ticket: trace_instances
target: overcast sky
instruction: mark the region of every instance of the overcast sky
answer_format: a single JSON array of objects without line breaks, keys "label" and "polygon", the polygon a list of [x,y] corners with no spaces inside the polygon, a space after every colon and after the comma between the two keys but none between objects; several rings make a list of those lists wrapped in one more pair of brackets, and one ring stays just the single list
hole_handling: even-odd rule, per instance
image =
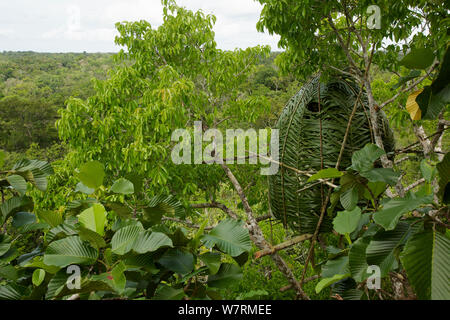
[{"label": "overcast sky", "polygon": [[[114,43],[115,32],[114,24],[119,21],[134,21],[144,19],[148,21],[155,27],[162,23],[162,8],[160,0],[0,0],[0,51],[26,51],[30,50],[40,52],[115,52],[120,49]],[[256,32],[256,26],[262,6],[254,0],[178,0],[177,3],[192,10],[202,9],[206,13],[212,13],[216,15],[217,19],[214,29],[219,48],[225,49],[244,48],[260,44],[271,46],[272,50],[277,50],[278,37]]]}]

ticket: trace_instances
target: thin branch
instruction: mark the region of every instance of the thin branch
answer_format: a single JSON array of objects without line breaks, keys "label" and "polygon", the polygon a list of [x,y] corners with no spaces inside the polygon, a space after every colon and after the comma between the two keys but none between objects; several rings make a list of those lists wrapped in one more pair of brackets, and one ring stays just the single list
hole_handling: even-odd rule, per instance
[{"label": "thin branch", "polygon": [[[240,184],[234,175],[226,164],[221,164],[222,167],[229,179],[233,185],[240,198],[247,216],[247,228],[249,231],[250,237],[255,245],[260,249],[263,250],[271,247],[269,243],[266,240],[261,229],[257,223],[252,210],[244,193]],[[306,300],[311,300],[308,296],[303,290],[300,284],[295,277],[294,273],[284,260],[276,253],[270,256],[271,257],[280,270],[286,277],[291,284],[295,288],[297,295]]]},{"label": "thin branch", "polygon": [[379,105],[379,109],[383,108],[387,105],[396,100],[400,95],[413,89],[414,88],[429,76],[431,73],[436,67],[439,63],[436,59],[433,64],[426,73],[426,74],[415,81],[409,86],[401,90],[396,94],[392,97]]},{"label": "thin branch", "polygon": [[[184,220],[173,217],[162,216],[162,221],[170,221],[180,223],[185,225],[191,228],[198,229],[202,228],[201,227],[200,225],[196,224],[195,224],[189,220]],[[211,230],[216,226],[208,226],[203,229],[205,230]]]},{"label": "thin branch", "polygon": [[284,242],[267,249],[261,250],[255,253],[254,257],[256,258],[254,259],[258,259],[264,256],[274,254],[274,253],[285,249],[301,242],[311,239],[313,235],[311,234],[302,234],[304,235],[297,236]]},{"label": "thin branch", "polygon": [[425,178],[421,178],[410,185],[406,187],[405,187],[404,191],[407,192],[412,189],[425,182],[426,181]]},{"label": "thin branch", "polygon": [[191,204],[190,206],[193,208],[217,208],[222,210],[223,211],[232,218],[234,219],[238,219],[238,215],[230,209],[223,204],[215,201],[214,201],[210,203],[203,203]]}]

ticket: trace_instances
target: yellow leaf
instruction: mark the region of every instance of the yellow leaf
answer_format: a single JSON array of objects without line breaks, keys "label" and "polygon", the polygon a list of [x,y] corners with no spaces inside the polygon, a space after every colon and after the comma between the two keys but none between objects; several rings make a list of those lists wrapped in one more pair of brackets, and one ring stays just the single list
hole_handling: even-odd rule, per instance
[{"label": "yellow leaf", "polygon": [[410,94],[407,100],[406,104],[406,108],[410,115],[412,120],[420,120],[421,118],[421,111],[419,106],[416,101],[416,97],[424,90],[422,89],[419,90],[414,92],[415,93]]}]

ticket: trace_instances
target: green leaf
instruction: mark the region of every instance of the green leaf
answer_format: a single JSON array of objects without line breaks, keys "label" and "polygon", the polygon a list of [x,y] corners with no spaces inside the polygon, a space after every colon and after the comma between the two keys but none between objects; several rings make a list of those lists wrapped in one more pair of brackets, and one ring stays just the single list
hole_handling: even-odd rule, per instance
[{"label": "green leaf", "polygon": [[2,150],[0,150],[0,168],[3,166],[4,162],[4,160],[6,156],[5,152]]},{"label": "green leaf", "polygon": [[126,195],[133,194],[134,192],[134,187],[133,183],[126,179],[122,178],[121,178],[117,180],[116,180],[112,186],[110,190],[115,193],[125,194]]},{"label": "green leaf", "polygon": [[44,210],[38,212],[38,216],[40,220],[45,222],[51,226],[52,227],[56,227],[64,222],[63,221],[62,213],[58,211],[52,211]]},{"label": "green leaf", "polygon": [[403,198],[394,198],[390,200],[384,205],[382,209],[376,212],[373,216],[374,221],[385,229],[388,230],[393,230],[402,215],[413,210],[417,208],[423,204],[427,204],[432,202],[432,195],[428,196],[418,197],[413,195]]},{"label": "green leaf", "polygon": [[382,277],[386,276],[395,264],[395,251],[406,242],[408,236],[409,236],[411,228],[409,224],[404,222],[399,222],[394,230],[389,231],[381,230],[374,235],[367,247],[366,254],[367,263],[370,265],[376,265],[380,267]]},{"label": "green leaf", "polygon": [[428,164],[427,160],[423,159],[420,163],[420,168],[423,178],[425,178],[426,181],[431,182],[431,181],[433,177],[433,167],[429,164]]},{"label": "green leaf", "polygon": [[373,163],[386,152],[374,144],[369,143],[362,149],[353,153],[352,158],[352,168],[357,171],[361,173],[369,170],[373,168]]},{"label": "green leaf", "polygon": [[340,201],[342,205],[347,211],[351,211],[354,210],[359,198],[358,193],[358,189],[355,187],[351,187],[353,188],[349,188],[340,194]]},{"label": "green leaf", "polygon": [[106,243],[102,236],[98,233],[82,226],[77,227],[78,234],[80,237],[81,241],[86,241],[90,243],[92,247],[99,249],[105,247]]},{"label": "green leaf", "polygon": [[111,271],[112,280],[113,282],[113,287],[117,290],[115,291],[121,292],[125,289],[126,283],[126,278],[124,272],[126,270],[126,266],[122,260],[121,262],[114,267]]},{"label": "green leaf", "polygon": [[21,196],[22,196],[26,193],[27,189],[27,185],[26,181],[22,176],[18,175],[10,175],[6,177],[6,179],[14,189],[18,191]]},{"label": "green leaf", "polygon": [[310,182],[321,179],[335,178],[340,177],[344,174],[340,171],[335,168],[327,168],[319,171],[315,174],[310,177],[307,181],[308,182]]},{"label": "green leaf", "polygon": [[61,267],[65,267],[72,264],[93,264],[96,260],[98,256],[98,251],[86,243],[81,240],[79,236],[71,236],[66,238],[52,242],[47,248],[45,252],[44,259],[44,263],[48,265],[53,265]]},{"label": "green leaf", "polygon": [[405,268],[409,281],[420,299],[445,300],[450,300],[450,283],[449,279],[450,271],[450,241],[446,236],[432,230],[428,230],[423,232],[415,234],[409,239],[400,257],[402,263]]},{"label": "green leaf", "polygon": [[323,289],[337,282],[346,278],[350,277],[350,273],[345,273],[347,274],[337,274],[332,277],[328,278],[321,279],[317,284],[315,288],[316,293],[320,293]]},{"label": "green leaf", "polygon": [[80,170],[77,174],[77,176],[86,187],[95,189],[99,187],[103,184],[103,181],[105,174],[103,166],[100,162],[96,161],[90,161],[81,166]]},{"label": "green leaf", "polygon": [[213,275],[208,275],[208,286],[211,287],[219,288],[223,289],[227,289],[235,285],[239,284],[242,279],[243,275],[241,270],[238,266],[234,264],[222,263],[217,273]]},{"label": "green leaf", "polygon": [[209,233],[204,235],[202,238],[206,247],[212,248],[215,244],[222,251],[228,254],[233,257],[238,256],[244,252],[250,251],[252,246],[249,236],[248,230],[243,227],[243,222],[232,219],[227,219],[222,221],[213,229]]},{"label": "green leaf", "polygon": [[157,290],[153,298],[155,300],[181,300],[185,295],[184,291],[182,288],[178,289],[165,285],[161,285]]},{"label": "green leaf", "polygon": [[76,192],[81,192],[89,195],[95,192],[95,189],[91,188],[90,188],[86,186],[81,182],[77,183],[75,191]]},{"label": "green leaf", "polygon": [[19,228],[36,223],[36,217],[34,214],[26,212],[17,212],[13,217],[12,224],[11,224],[15,229]]},{"label": "green leaf", "polygon": [[342,235],[348,234],[352,232],[357,228],[359,220],[360,220],[361,216],[361,210],[359,207],[355,207],[353,210],[349,211],[342,211],[338,212],[337,216],[334,218],[333,223],[334,229],[340,234],[344,234]]},{"label": "green leaf", "polygon": [[364,281],[369,275],[367,272],[368,265],[366,261],[366,249],[369,244],[370,240],[368,237],[363,237],[354,242],[349,252],[349,266],[351,275],[355,281],[360,282]]},{"label": "green leaf", "polygon": [[401,175],[393,170],[394,169],[388,168],[375,168],[370,170],[362,172],[361,171],[361,176],[365,177],[366,178],[371,182],[384,182],[388,184],[393,186],[397,184],[398,179]]},{"label": "green leaf", "polygon": [[400,87],[409,81],[416,78],[421,75],[421,71],[419,70],[411,70],[407,76],[400,77],[397,83],[391,88],[394,89],[394,90]]},{"label": "green leaf", "polygon": [[425,86],[421,92],[416,96],[415,100],[419,107],[421,112],[421,118],[425,120],[433,120],[437,118],[442,110],[450,101],[450,85],[448,85],[438,93],[433,93],[432,86]]},{"label": "green leaf", "polygon": [[416,48],[418,49],[413,49],[405,56],[404,56],[400,62],[400,64],[410,69],[425,69],[430,66],[433,62],[435,57],[433,51],[429,49],[425,48]]},{"label": "green leaf", "polygon": [[372,194],[375,199],[380,195],[386,190],[387,184],[384,182],[368,182],[367,187],[370,189],[371,193],[366,189],[364,189],[364,197],[369,200],[372,200]]},{"label": "green leaf", "polygon": [[337,274],[344,274],[349,273],[349,257],[347,256],[341,256],[337,258],[336,259],[328,260],[326,264],[322,267],[321,277],[325,278],[329,278],[332,277]]},{"label": "green leaf", "polygon": [[104,230],[107,220],[107,214],[105,208],[100,204],[96,203],[91,207],[85,210],[80,214],[78,215],[78,219],[81,225],[95,232],[96,232],[102,236],[104,235]]},{"label": "green leaf", "polygon": [[194,266],[194,258],[192,254],[184,250],[176,248],[174,249],[170,249],[164,253],[164,255],[157,261],[166,268],[174,272],[184,275],[189,273],[193,270]]},{"label": "green leaf", "polygon": [[0,286],[0,300],[20,300],[29,295],[30,291],[29,288],[13,283],[14,284],[8,284]]},{"label": "green leaf", "polygon": [[436,165],[437,170],[439,174],[439,188],[438,195],[442,200],[443,203],[448,204],[450,203],[450,153],[448,152],[447,152],[444,157],[444,158],[441,162]]},{"label": "green leaf", "polygon": [[32,199],[26,196],[21,196],[23,197],[13,197],[5,201],[4,203],[0,204],[0,210],[3,216],[3,221],[4,221],[10,216],[20,211],[32,211],[32,210],[34,206]]},{"label": "green leaf", "polygon": [[162,233],[158,232],[145,231],[141,232],[135,240],[132,247],[133,251],[142,254],[148,252],[153,252],[157,250],[162,247],[173,247],[172,240],[166,235]]},{"label": "green leaf", "polygon": [[32,277],[32,282],[35,286],[39,286],[43,281],[45,278],[45,270],[41,269],[37,269],[33,272]]},{"label": "green leaf", "polygon": [[123,255],[131,250],[133,247],[135,240],[144,228],[140,225],[129,225],[118,230],[114,235],[111,240],[112,252],[119,255]]},{"label": "green leaf", "polygon": [[217,252],[208,252],[199,256],[199,259],[205,263],[205,264],[209,269],[211,274],[216,274],[218,271],[220,267],[221,263],[221,254]]},{"label": "green leaf", "polygon": [[18,277],[19,279],[19,274],[18,269],[11,265],[7,265],[5,266],[1,266],[0,269],[0,278],[2,278],[13,281],[17,281]]}]

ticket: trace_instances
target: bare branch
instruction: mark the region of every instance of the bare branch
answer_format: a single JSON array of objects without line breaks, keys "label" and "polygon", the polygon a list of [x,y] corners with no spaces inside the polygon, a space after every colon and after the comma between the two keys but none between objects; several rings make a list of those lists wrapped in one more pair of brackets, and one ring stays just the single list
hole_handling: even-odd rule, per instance
[{"label": "bare branch", "polygon": [[264,256],[274,254],[274,253],[287,248],[304,241],[307,240],[311,239],[313,235],[311,234],[302,234],[304,235],[297,236],[284,242],[267,249],[261,250],[255,253],[254,258],[258,259]]},{"label": "bare branch", "polygon": [[379,105],[379,109],[383,108],[387,105],[396,100],[400,95],[413,89],[414,88],[429,76],[430,74],[437,66],[439,64],[437,60],[435,60],[435,61],[426,73],[426,74],[415,81],[409,86],[401,90],[396,94],[392,97]]}]

